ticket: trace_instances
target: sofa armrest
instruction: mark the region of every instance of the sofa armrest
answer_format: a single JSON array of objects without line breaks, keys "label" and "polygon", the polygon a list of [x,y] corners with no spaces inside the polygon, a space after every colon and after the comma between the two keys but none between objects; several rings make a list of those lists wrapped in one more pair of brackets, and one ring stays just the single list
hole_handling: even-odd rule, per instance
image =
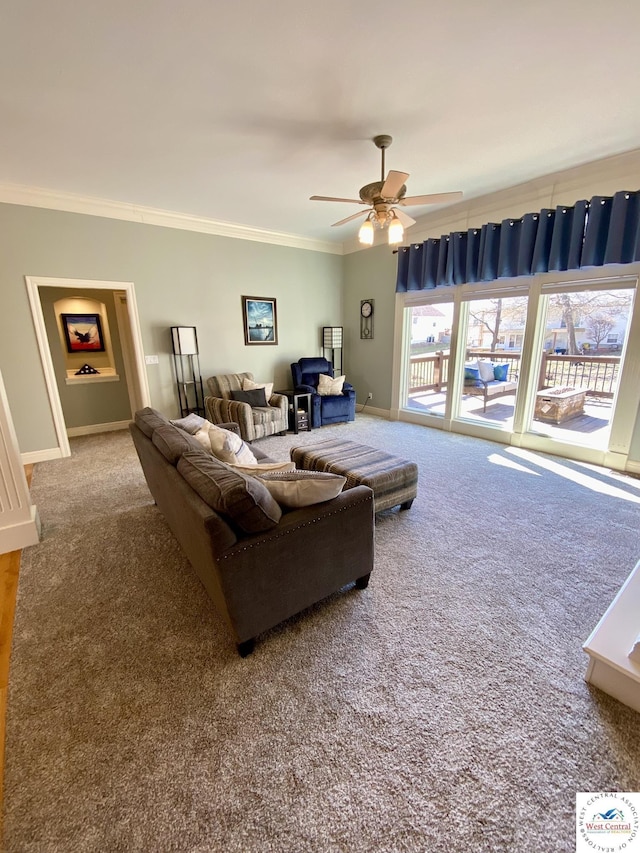
[{"label": "sofa armrest", "polygon": [[285,395],[277,394],[272,394],[268,402],[268,405],[274,408],[281,410],[283,416],[288,418],[288,399]]},{"label": "sofa armrest", "polygon": [[219,555],[218,564],[224,595],[234,616],[238,642],[244,642],[337,591],[347,584],[372,573],[374,559],[374,507],[372,490],[365,486],[358,486],[341,493],[333,500],[285,513],[277,526],[267,533],[243,538]]},{"label": "sofa armrest", "polygon": [[206,396],[204,401],[206,413],[209,420],[216,425],[220,425],[223,422],[233,422],[239,425],[241,435],[254,435],[254,429],[251,406],[248,403],[210,396]]},{"label": "sofa armrest", "polygon": [[317,389],[314,387],[306,384],[302,384],[295,387],[294,393],[299,394],[305,393],[317,394]]}]

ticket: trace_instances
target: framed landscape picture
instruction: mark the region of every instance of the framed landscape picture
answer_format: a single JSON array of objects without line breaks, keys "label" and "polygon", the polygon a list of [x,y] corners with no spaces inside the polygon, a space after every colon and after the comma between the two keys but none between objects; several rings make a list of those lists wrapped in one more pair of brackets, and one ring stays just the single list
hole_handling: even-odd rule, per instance
[{"label": "framed landscape picture", "polygon": [[101,352],[105,351],[104,341],[100,318],[100,314],[61,314],[62,322],[68,353],[89,352]]},{"label": "framed landscape picture", "polygon": [[245,345],[277,345],[278,341],[277,326],[276,300],[271,298],[242,296],[243,317],[245,341]]}]

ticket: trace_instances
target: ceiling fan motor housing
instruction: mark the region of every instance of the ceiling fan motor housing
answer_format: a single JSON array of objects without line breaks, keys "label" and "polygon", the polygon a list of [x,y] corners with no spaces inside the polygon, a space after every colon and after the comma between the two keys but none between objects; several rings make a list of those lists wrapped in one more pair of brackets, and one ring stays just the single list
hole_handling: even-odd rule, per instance
[{"label": "ceiling fan motor housing", "polygon": [[[362,201],[368,204],[373,204],[377,201],[383,200],[381,193],[384,183],[382,180],[365,185],[360,189],[359,194]],[[400,200],[405,196],[407,189],[406,185],[403,185],[397,194],[394,199],[384,199],[387,201],[391,202]]]}]

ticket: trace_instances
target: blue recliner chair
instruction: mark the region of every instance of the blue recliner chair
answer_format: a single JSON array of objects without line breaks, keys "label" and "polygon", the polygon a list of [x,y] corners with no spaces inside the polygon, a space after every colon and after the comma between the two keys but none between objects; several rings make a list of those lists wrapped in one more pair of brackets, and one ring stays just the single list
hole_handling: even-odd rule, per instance
[{"label": "blue recliner chair", "polygon": [[320,373],[333,377],[333,367],[331,362],[321,356],[313,358],[302,358],[297,362],[291,364],[294,393],[311,393],[311,427],[315,428],[328,424],[355,420],[356,393],[352,386],[345,381],[342,394],[338,395],[318,395],[317,390]]}]

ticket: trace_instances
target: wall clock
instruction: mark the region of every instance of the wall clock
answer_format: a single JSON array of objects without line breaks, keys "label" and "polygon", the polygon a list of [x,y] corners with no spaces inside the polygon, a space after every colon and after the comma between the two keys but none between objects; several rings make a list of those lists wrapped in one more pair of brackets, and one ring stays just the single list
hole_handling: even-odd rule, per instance
[{"label": "wall clock", "polygon": [[373,339],[373,323],[374,303],[374,299],[366,299],[361,301],[360,314],[360,332],[361,339]]}]

